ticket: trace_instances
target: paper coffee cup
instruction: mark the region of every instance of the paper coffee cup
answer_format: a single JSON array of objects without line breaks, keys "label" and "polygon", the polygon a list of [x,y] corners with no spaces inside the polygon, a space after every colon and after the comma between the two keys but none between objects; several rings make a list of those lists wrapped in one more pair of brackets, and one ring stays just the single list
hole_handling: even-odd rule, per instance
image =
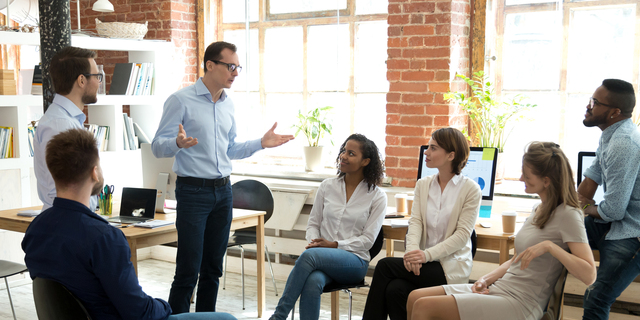
[{"label": "paper coffee cup", "polygon": [[412,211],[413,202],[414,200],[414,196],[410,195],[408,196],[407,197],[407,215],[410,216]]},{"label": "paper coffee cup", "polygon": [[517,214],[515,211],[506,211],[502,212],[502,224],[503,232],[506,233],[513,234],[515,231],[516,220]]},{"label": "paper coffee cup", "polygon": [[405,194],[397,194],[395,195],[396,205],[396,212],[399,213],[406,213],[407,211],[407,195]]}]

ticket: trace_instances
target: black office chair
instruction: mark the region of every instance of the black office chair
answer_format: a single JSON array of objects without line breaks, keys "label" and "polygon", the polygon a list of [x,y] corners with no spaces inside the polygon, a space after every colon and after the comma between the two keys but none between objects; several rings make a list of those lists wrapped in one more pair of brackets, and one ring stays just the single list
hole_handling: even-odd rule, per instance
[{"label": "black office chair", "polygon": [[[355,284],[351,284],[347,285],[334,282],[327,284],[323,289],[323,293],[328,293],[338,291],[343,291],[349,295],[349,300],[348,319],[351,320],[352,310],[352,293],[350,289],[357,289],[371,286],[362,279],[361,281]],[[378,235],[375,240],[373,245],[369,251],[371,261],[380,252],[383,245],[384,240],[383,229],[381,228]],[[295,310],[295,303],[291,313],[291,320],[294,320]]]},{"label": "black office chair", "polygon": [[4,260],[0,260],[0,278],[4,278],[10,303],[11,309],[13,316],[14,320],[16,320],[15,310],[13,305],[7,277],[15,275],[21,273],[25,272],[28,270],[25,265],[9,261]]},{"label": "black office chair", "polygon": [[541,320],[557,320],[562,319],[563,310],[564,294],[564,290],[568,273],[567,269],[563,267],[550,298],[545,312],[541,318]]},{"label": "black office chair", "polygon": [[91,319],[90,315],[79,300],[65,287],[56,281],[42,278],[35,278],[33,282],[33,293],[37,314],[39,320],[68,320]]},{"label": "black office chair", "polygon": [[[274,198],[269,188],[260,181],[248,179],[240,181],[232,185],[233,201],[233,208],[266,211],[264,218],[265,224],[273,214],[274,206]],[[245,309],[244,272],[244,250],[243,245],[257,243],[256,232],[256,227],[249,227],[235,231],[229,240],[227,247],[238,246],[241,251],[241,266],[242,288],[242,308]],[[278,294],[268,249],[265,242],[265,254],[267,258],[276,297]],[[229,259],[225,259],[225,266],[223,284],[223,289],[226,289],[226,261]]]}]

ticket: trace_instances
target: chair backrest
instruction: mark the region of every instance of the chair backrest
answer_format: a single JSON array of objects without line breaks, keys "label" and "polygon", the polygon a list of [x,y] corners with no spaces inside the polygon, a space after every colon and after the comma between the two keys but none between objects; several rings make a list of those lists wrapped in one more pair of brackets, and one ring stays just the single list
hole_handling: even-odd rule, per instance
[{"label": "chair backrest", "polygon": [[477,235],[475,229],[474,229],[471,235],[472,253],[472,258],[474,258],[476,253],[477,245]]},{"label": "chair backrest", "polygon": [[557,320],[561,319],[565,285],[568,273],[567,268],[563,267],[559,277],[555,285],[549,300],[546,310],[541,319],[542,320]]},{"label": "chair backrest", "polygon": [[39,320],[64,320],[91,319],[88,312],[77,298],[61,284],[52,280],[40,278],[35,278],[33,282],[33,293],[37,314]]},{"label": "chair backrest", "polygon": [[[264,218],[265,223],[269,220],[273,213],[274,209],[274,199],[270,189],[263,183],[256,180],[248,179],[237,182],[232,185],[233,203],[233,208],[266,211]],[[255,230],[255,227],[251,228],[246,228],[241,230],[246,231]]]},{"label": "chair backrest", "polygon": [[369,251],[370,255],[370,259],[373,260],[374,257],[378,255],[382,248],[384,240],[383,229],[384,228],[381,228],[378,235],[375,240],[373,245],[370,249]]}]

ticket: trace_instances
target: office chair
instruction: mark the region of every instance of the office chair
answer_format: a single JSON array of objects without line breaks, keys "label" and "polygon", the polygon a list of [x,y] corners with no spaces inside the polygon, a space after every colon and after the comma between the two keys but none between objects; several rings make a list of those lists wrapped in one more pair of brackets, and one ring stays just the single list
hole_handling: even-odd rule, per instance
[{"label": "office chair", "polygon": [[[266,223],[273,214],[274,206],[274,198],[269,188],[261,182],[249,179],[240,181],[232,185],[233,203],[233,208],[266,211],[264,222]],[[236,246],[240,247],[241,253],[242,300],[242,309],[245,310],[244,261],[244,250],[243,245],[257,243],[256,232],[256,227],[250,227],[236,230],[230,238],[227,247],[231,247]],[[278,294],[267,245],[265,242],[265,252],[269,265],[270,271],[276,297]],[[223,284],[223,289],[226,289],[226,275],[227,259],[225,259],[225,266]]]},{"label": "office chair", "polygon": [[16,320],[16,316],[14,308],[12,301],[10,290],[8,282],[7,277],[21,273],[25,272],[28,270],[25,265],[9,261],[4,260],[0,260],[0,277],[4,279],[6,286],[11,308],[13,315],[14,320]]},{"label": "office chair", "polygon": [[[369,283],[368,285],[363,278],[359,283],[353,284],[341,284],[336,282],[332,282],[326,285],[323,289],[323,293],[330,293],[338,291],[343,291],[349,295],[349,300],[348,319],[351,320],[352,310],[352,293],[350,289],[357,289],[365,287],[369,287]],[[384,240],[383,229],[381,228],[378,235],[375,240],[373,245],[369,251],[371,261],[379,253],[383,245]],[[294,320],[295,312],[295,303],[291,313],[291,320]]]},{"label": "office chair", "polygon": [[33,293],[37,314],[39,320],[68,320],[91,319],[90,315],[79,300],[65,287],[56,281],[37,277],[33,282]]},{"label": "office chair", "polygon": [[545,312],[541,318],[541,320],[558,320],[562,319],[563,310],[564,294],[564,290],[566,281],[568,274],[567,268],[563,267],[559,277],[555,285],[551,295]]}]

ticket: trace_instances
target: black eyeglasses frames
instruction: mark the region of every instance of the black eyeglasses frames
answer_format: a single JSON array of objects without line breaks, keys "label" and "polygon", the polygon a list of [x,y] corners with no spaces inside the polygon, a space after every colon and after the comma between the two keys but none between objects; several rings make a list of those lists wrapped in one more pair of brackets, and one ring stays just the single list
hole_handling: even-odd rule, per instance
[{"label": "black eyeglasses frames", "polygon": [[97,74],[83,74],[84,76],[88,78],[88,77],[95,76],[100,84],[103,80],[103,74],[99,73]]},{"label": "black eyeglasses frames", "polygon": [[240,73],[242,69],[242,66],[231,64],[216,60],[208,60],[218,64],[226,65],[228,69],[230,72],[234,72],[236,70]]}]

